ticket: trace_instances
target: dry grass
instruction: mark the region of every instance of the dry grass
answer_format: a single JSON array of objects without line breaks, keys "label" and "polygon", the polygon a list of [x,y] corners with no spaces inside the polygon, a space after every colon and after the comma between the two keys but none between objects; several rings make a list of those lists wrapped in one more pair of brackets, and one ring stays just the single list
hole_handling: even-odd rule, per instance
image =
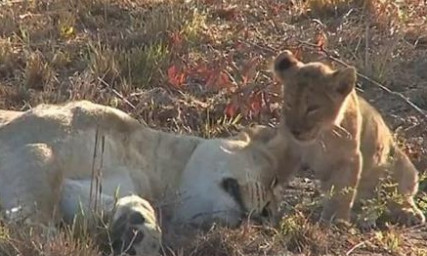
[{"label": "dry grass", "polygon": [[[357,66],[359,72],[401,94],[423,109],[427,109],[427,30],[425,1],[369,0],[317,0],[297,1],[262,0],[246,1],[196,0],[190,1],[168,0],[142,0],[138,1],[116,0],[43,0],[39,1],[0,1],[0,108],[25,109],[42,102],[56,103],[74,99],[86,99],[120,108],[153,127],[169,131],[212,137],[228,135],[251,123],[276,123],[279,111],[278,101],[280,88],[268,70],[272,57],[280,50],[290,48],[296,51],[303,60],[327,59],[325,51],[344,62]],[[238,230],[215,229],[207,234],[199,234],[191,242],[171,243],[172,251],[167,255],[286,255],[286,250],[291,255],[427,255],[427,229],[423,227],[417,230],[392,227],[368,233],[360,233],[357,229],[341,230],[325,230],[313,222],[316,207],[300,201],[318,200],[313,193],[313,185],[306,186],[305,178],[296,183],[295,192],[286,195],[287,213],[279,230],[247,226]],[[365,79],[360,79],[360,92],[378,108],[397,135],[420,171],[427,171],[427,139],[426,120],[399,98],[385,92]],[[89,238],[73,239],[68,231],[50,235],[37,229],[2,224],[0,230],[0,255],[97,255],[97,250]],[[420,206],[427,211],[427,181],[423,179],[418,200]]]}]

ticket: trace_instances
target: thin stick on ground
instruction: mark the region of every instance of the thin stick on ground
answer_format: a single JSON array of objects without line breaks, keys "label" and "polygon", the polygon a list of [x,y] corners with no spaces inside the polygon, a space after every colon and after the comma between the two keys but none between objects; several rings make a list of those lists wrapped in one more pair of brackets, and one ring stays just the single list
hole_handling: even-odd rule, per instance
[{"label": "thin stick on ground", "polygon": [[363,241],[355,245],[346,252],[346,256],[350,255],[351,253],[360,247],[364,245],[365,245],[365,241]]},{"label": "thin stick on ground", "polygon": [[[421,108],[414,103],[401,93],[393,91],[387,87],[380,83],[357,71],[357,75],[367,81],[371,83],[390,94],[396,96],[402,100],[415,110],[418,113],[426,120],[427,120],[427,111]],[[328,51],[324,49],[319,48],[317,45],[307,42],[303,41],[299,41],[300,43],[309,47],[313,49],[315,49],[323,53],[330,59],[333,61],[338,63],[346,67],[350,66],[350,65],[340,59],[333,56],[333,54]]]},{"label": "thin stick on ground", "polygon": [[134,110],[137,108],[130,102],[120,93],[111,86],[104,80],[100,77],[97,77],[98,80],[105,86],[109,89],[118,97],[122,100]]}]

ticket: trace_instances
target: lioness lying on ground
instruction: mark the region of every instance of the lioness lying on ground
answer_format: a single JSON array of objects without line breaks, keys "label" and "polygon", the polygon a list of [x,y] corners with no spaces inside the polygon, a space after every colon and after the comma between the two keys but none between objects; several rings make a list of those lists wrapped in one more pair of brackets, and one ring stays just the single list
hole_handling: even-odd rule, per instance
[{"label": "lioness lying on ground", "polygon": [[110,221],[112,246],[116,253],[126,251],[131,254],[146,255],[157,254],[161,241],[161,232],[153,206],[169,208],[173,213],[171,222],[205,225],[217,222],[230,226],[237,226],[245,216],[272,221],[277,217],[276,190],[277,185],[275,176],[283,143],[274,143],[271,147],[267,142],[272,138],[271,129],[259,127],[251,128],[233,137],[221,139],[210,139],[167,133],[151,129],[119,110],[85,101],[78,101],[60,105],[40,105],[26,112],[0,111],[0,196],[1,208],[10,219],[26,218],[33,223],[45,223],[63,220],[69,224],[81,211],[88,222],[95,221],[94,203]]},{"label": "lioness lying on ground", "polygon": [[[328,66],[318,62],[302,63],[295,58],[290,51],[284,51],[276,57],[274,65],[276,75],[283,83],[283,102],[281,132],[287,139],[289,146],[288,156],[292,156],[293,162],[289,158],[287,163],[295,163],[294,169],[288,164],[288,168],[283,169],[281,176],[288,177],[293,171],[305,166],[314,170],[321,182],[322,190],[331,194],[324,204],[321,219],[328,223],[332,220],[340,220],[349,221],[351,217],[351,210],[356,197],[358,203],[362,199],[369,199],[374,197],[374,192],[381,179],[390,174],[392,182],[397,183],[397,192],[401,200],[388,200],[388,208],[394,220],[407,225],[412,225],[426,222],[423,213],[415,206],[414,197],[418,189],[418,176],[417,171],[407,156],[396,144],[390,132],[379,113],[366,101],[357,95],[355,90],[356,78],[356,72],[354,68],[350,67],[340,70],[333,70]],[[363,219],[359,223],[370,227],[375,223]]]}]

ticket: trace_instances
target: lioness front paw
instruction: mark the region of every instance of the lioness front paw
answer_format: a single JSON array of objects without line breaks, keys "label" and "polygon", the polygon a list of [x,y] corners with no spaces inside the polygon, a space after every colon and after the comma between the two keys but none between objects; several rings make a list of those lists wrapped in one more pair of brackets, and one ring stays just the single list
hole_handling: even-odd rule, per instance
[{"label": "lioness front paw", "polygon": [[119,255],[122,253],[126,253],[130,255],[158,255],[161,244],[161,230],[157,223],[157,220],[153,209],[149,203],[143,199],[137,196],[129,196],[118,199],[110,230],[110,235],[112,243],[112,248],[115,255]]}]

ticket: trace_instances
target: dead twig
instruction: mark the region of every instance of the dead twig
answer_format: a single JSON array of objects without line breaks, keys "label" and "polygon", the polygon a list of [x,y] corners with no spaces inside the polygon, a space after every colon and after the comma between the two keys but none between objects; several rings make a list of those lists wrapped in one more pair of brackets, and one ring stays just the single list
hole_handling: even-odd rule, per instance
[{"label": "dead twig", "polygon": [[365,241],[363,241],[355,245],[347,251],[345,255],[347,256],[349,255],[358,248],[364,245],[365,245]]},{"label": "dead twig", "polygon": [[269,46],[264,45],[260,45],[252,42],[240,40],[237,42],[245,44],[249,46],[257,48],[263,51],[273,55],[277,54],[277,50]]},{"label": "dead twig", "polygon": [[[391,94],[399,98],[409,105],[411,107],[425,119],[427,119],[427,111],[423,109],[418,106],[405,96],[402,94],[398,92],[393,91],[387,87],[380,83],[357,71],[357,75],[367,81],[371,83],[390,94]],[[346,67],[349,67],[350,65],[340,59],[337,58],[333,56],[333,54],[328,51],[324,49],[320,49],[317,45],[302,41],[298,41],[302,44],[310,47],[311,48],[315,49],[325,54],[327,57],[333,61],[338,63]]]},{"label": "dead twig", "polygon": [[116,90],[104,80],[100,77],[97,77],[98,80],[105,86],[110,90],[118,97],[122,100],[134,110],[137,108],[130,102],[120,93]]},{"label": "dead twig", "polygon": [[358,76],[359,76],[369,82],[370,82],[388,93],[396,96],[401,99],[414,109],[417,112],[425,119],[427,119],[427,112],[419,107],[414,103],[407,98],[407,97],[402,94],[401,93],[390,90],[389,88],[370,78],[362,74],[358,73],[357,72]]}]

